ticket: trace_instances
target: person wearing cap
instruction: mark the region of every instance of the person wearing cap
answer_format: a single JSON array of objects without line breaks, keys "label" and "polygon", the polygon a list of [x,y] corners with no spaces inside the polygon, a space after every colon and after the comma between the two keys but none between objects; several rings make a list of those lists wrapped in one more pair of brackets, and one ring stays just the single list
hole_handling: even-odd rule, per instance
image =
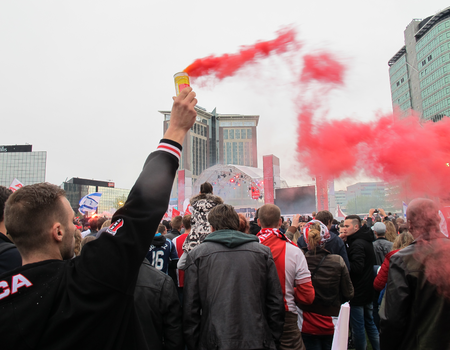
[{"label": "person wearing cap", "polygon": [[372,228],[377,238],[373,243],[373,246],[376,260],[376,264],[381,266],[385,258],[385,255],[389,253],[392,249],[393,243],[386,239],[385,235],[386,231],[386,225],[381,222],[376,222]]}]

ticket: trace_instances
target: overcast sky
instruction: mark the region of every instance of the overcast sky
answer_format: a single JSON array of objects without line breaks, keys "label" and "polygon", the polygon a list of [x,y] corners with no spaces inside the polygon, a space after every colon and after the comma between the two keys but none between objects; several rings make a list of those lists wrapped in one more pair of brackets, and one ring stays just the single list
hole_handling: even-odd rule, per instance
[{"label": "overcast sky", "polygon": [[[351,0],[333,1],[264,0],[192,1],[41,1],[6,1],[0,2],[0,114],[2,123],[0,145],[33,144],[33,151],[47,151],[47,181],[60,185],[66,179],[77,177],[114,181],[117,188],[131,188],[148,154],[155,149],[162,134],[162,116],[157,110],[170,110],[174,91],[173,74],[182,70],[197,58],[236,52],[239,46],[275,38],[277,30],[286,25],[294,25],[306,52],[325,49],[334,53],[347,65],[346,87],[333,93],[327,118],[352,118],[370,121],[379,113],[392,112],[387,61],[404,45],[403,31],[413,18],[425,18],[447,7],[447,1],[383,0],[372,2]],[[209,86],[193,86],[198,95],[199,105],[210,111],[216,108],[219,113],[259,114],[258,139],[259,164],[262,168],[262,155],[273,154],[280,158],[282,175],[291,186],[311,183],[311,178],[295,160],[296,128],[296,112],[292,99],[292,86],[275,77],[286,75],[281,62],[273,59],[244,73]],[[364,178],[356,176],[338,181],[337,188]]]}]

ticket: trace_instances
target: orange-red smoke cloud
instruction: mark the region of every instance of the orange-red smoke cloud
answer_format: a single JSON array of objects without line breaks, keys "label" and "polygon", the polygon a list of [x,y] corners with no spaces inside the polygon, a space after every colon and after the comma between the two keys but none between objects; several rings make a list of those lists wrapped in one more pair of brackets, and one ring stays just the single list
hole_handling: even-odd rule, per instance
[{"label": "orange-red smoke cloud", "polygon": [[447,197],[450,192],[450,169],[446,164],[450,159],[450,118],[445,118],[439,123],[423,122],[413,112],[402,118],[398,113],[379,115],[375,121],[363,122],[351,119],[337,120],[325,120],[320,113],[329,91],[344,84],[344,66],[330,55],[323,53],[315,56],[308,55],[304,56],[304,66],[300,79],[307,85],[314,82],[316,94],[313,100],[303,101],[299,98],[298,131],[297,149],[299,162],[308,168],[311,174],[321,175],[326,178],[338,178],[343,175],[353,175],[363,168],[366,174],[388,181],[404,181],[407,187],[404,193],[410,198],[417,195],[442,196]]},{"label": "orange-red smoke cloud", "polygon": [[272,54],[276,55],[284,53],[291,50],[296,50],[301,46],[296,39],[296,33],[294,29],[286,28],[279,31],[277,38],[267,41],[261,41],[249,46],[242,46],[238,53],[230,54],[225,54],[221,56],[216,56],[212,55],[204,58],[198,59],[188,66],[184,71],[194,78],[204,76],[213,76],[221,80],[227,77],[234,75],[239,69],[256,63]]},{"label": "orange-red smoke cloud", "polygon": [[[343,87],[346,67],[329,52],[305,53],[298,65],[303,67],[299,77],[297,72],[292,73],[297,76],[295,85],[298,89],[298,96],[295,102],[298,107],[297,160],[314,176],[322,176],[326,178],[338,178],[344,175],[353,175],[364,169],[365,174],[389,181],[399,181],[403,184],[407,184],[407,196],[411,198],[416,195],[443,196],[447,197],[450,192],[450,169],[446,164],[450,161],[450,118],[446,118],[438,123],[420,121],[414,113],[401,117],[396,113],[377,116],[376,120],[364,122],[350,119],[338,120],[326,120],[323,110],[327,108],[327,95],[334,89]],[[289,52],[299,53],[302,47],[293,28],[284,28],[278,32],[275,39],[267,41],[260,41],[252,45],[241,47],[238,53],[217,56],[213,55],[196,60],[184,70],[192,77],[214,77],[220,80],[236,74],[241,68],[250,66],[271,55],[280,55]]]}]

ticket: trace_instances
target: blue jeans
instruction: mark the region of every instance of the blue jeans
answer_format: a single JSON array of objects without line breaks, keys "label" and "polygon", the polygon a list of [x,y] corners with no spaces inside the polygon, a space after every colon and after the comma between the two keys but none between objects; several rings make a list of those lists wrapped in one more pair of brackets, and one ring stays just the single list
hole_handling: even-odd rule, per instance
[{"label": "blue jeans", "polygon": [[373,304],[371,303],[364,306],[355,306],[351,305],[350,310],[350,323],[352,330],[352,334],[356,350],[366,350],[366,342],[365,331],[367,331],[367,334],[373,349],[374,350],[380,350],[379,333],[373,319]]}]

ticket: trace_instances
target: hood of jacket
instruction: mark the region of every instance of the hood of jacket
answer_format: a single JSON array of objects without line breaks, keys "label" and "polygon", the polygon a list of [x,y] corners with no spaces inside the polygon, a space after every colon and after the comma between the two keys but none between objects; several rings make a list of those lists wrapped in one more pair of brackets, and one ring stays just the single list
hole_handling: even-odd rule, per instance
[{"label": "hood of jacket", "polygon": [[207,201],[214,204],[214,206],[217,205],[222,204],[224,203],[222,198],[218,196],[216,196],[212,194],[203,194],[201,193],[195,196],[190,199],[190,204],[195,208],[197,203],[202,200]]},{"label": "hood of jacket", "polygon": [[347,239],[348,242],[351,246],[351,243],[358,239],[362,239],[371,243],[376,240],[375,239],[373,231],[369,227],[364,224],[359,230],[352,235],[348,236]]},{"label": "hood of jacket", "polygon": [[162,246],[166,243],[166,239],[165,236],[161,235],[159,235],[154,237],[152,242],[151,244],[155,246]]},{"label": "hood of jacket", "polygon": [[224,245],[229,248],[234,248],[243,244],[251,242],[259,242],[259,240],[256,236],[248,234],[243,233],[239,231],[229,230],[219,230],[211,233],[205,238],[204,242],[213,242],[218,243]]}]

